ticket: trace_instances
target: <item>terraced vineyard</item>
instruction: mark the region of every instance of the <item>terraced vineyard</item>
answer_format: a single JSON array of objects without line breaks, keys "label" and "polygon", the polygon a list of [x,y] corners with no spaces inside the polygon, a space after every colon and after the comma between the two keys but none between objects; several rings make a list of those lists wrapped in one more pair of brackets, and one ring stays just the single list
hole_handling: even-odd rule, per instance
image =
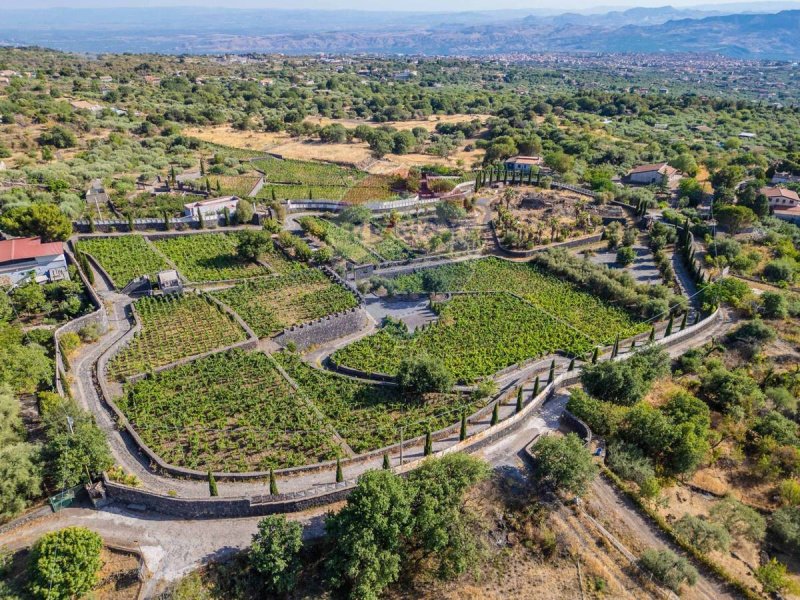
[{"label": "terraced vineyard", "polygon": [[376,244],[374,244],[374,250],[386,260],[391,261],[398,261],[414,257],[415,255],[406,243],[391,233],[383,234],[382,239]]},{"label": "terraced vineyard", "polygon": [[281,352],[273,356],[300,387],[304,395],[314,403],[326,417],[330,419],[338,432],[357,453],[366,452],[399,442],[402,427],[406,439],[422,435],[428,430],[435,431],[459,421],[462,409],[470,415],[482,406],[486,401],[475,401],[453,394],[430,394],[420,400],[405,398],[397,388],[376,386],[315,369],[300,360],[299,355]]},{"label": "terraced vineyard", "polygon": [[341,451],[332,439],[326,424],[318,421],[307,406],[275,368],[270,359],[262,353],[236,350],[227,353],[214,355],[193,363],[163,372],[128,386],[118,405],[147,445],[169,463],[194,469],[239,472],[297,466],[335,458]]},{"label": "terraced vineyard", "polygon": [[[209,233],[180,236],[171,236],[154,241],[157,249],[174,262],[183,276],[191,282],[198,282],[240,279],[269,274],[269,270],[258,264],[244,261],[236,255],[237,239],[235,235]],[[274,254],[276,265],[284,268],[289,261]]]},{"label": "terraced vineyard", "polygon": [[292,184],[267,184],[259,191],[257,198],[272,199],[274,191],[275,200],[324,200],[341,201],[349,189],[344,186]]},{"label": "terraced vineyard", "polygon": [[332,282],[318,269],[307,269],[278,277],[251,281],[213,294],[236,311],[260,337],[270,336],[289,326],[319,318],[323,316],[357,306],[358,302],[353,294],[340,285]]},{"label": "terraced vineyard", "polygon": [[381,262],[356,235],[330,221],[309,216],[301,218],[299,222],[304,229],[310,227],[314,230],[321,231],[324,241],[331,246],[338,255],[357,264],[376,263]]},{"label": "terraced vineyard", "polygon": [[337,364],[366,371],[395,375],[403,358],[424,352],[440,360],[460,382],[470,382],[527,359],[562,350],[578,355],[586,353],[594,347],[590,339],[565,323],[554,318],[538,308],[509,294],[494,294],[458,295],[444,305],[437,322],[409,336],[397,333],[395,329],[385,328],[373,335],[359,340],[335,352],[331,358]]},{"label": "terraced vineyard", "polygon": [[366,174],[355,169],[350,169],[333,164],[327,163],[286,159],[286,160],[270,157],[252,161],[253,166],[264,173],[268,184],[287,184],[301,186],[333,186],[345,188],[353,186],[366,177]]},{"label": "terraced vineyard", "polygon": [[240,325],[207,297],[191,293],[176,295],[146,297],[137,301],[134,306],[142,324],[142,329],[122,351],[114,357],[109,365],[109,376],[123,381],[125,377],[168,364],[180,359],[227,346],[246,339],[247,335]]},{"label": "terraced vineyard", "polygon": [[649,330],[649,325],[634,320],[626,311],[612,306],[588,292],[582,290],[574,285],[539,270],[535,266],[524,263],[513,263],[495,258],[487,258],[478,260],[461,262],[398,277],[394,281],[398,293],[429,291],[506,291],[516,293],[551,315],[580,330],[597,343],[612,343],[618,332],[622,338]]},{"label": "terraced vineyard", "polygon": [[170,268],[164,258],[152,249],[141,235],[127,235],[118,237],[98,238],[87,238],[77,241],[77,250],[91,255],[98,262],[111,278],[114,286],[120,289],[126,286],[131,280],[144,275],[152,275],[162,270]]}]

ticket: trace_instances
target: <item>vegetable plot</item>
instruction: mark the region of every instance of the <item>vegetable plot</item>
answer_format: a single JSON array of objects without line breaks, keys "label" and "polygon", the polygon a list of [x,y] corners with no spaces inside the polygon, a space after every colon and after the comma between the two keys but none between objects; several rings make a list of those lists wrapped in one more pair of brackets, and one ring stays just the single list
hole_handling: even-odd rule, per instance
[{"label": "vegetable plot", "polygon": [[236,311],[260,337],[266,337],[274,334],[289,326],[319,318],[323,316],[357,306],[358,302],[354,295],[342,286],[332,282],[318,269],[307,269],[278,277],[247,282],[213,294]]},{"label": "vegetable plot", "polygon": [[190,293],[175,295],[146,297],[139,300],[133,305],[142,323],[142,329],[127,346],[113,358],[109,366],[109,375],[120,380],[126,377],[168,364],[180,359],[230,345],[245,340],[247,335],[240,325],[207,297]]},{"label": "vegetable plot", "polygon": [[300,387],[306,398],[310,399],[335,426],[337,431],[357,453],[378,449],[401,441],[401,427],[406,440],[425,434],[426,430],[435,431],[457,422],[462,411],[471,414],[485,404],[485,400],[476,401],[454,394],[428,394],[423,399],[405,398],[397,388],[373,385],[316,369],[301,361],[298,355],[280,351],[273,356]]},{"label": "vegetable plot", "polygon": [[499,294],[457,295],[441,308],[439,321],[411,335],[399,333],[396,328],[386,328],[373,335],[357,341],[335,352],[330,358],[337,364],[366,371],[396,375],[402,358],[424,352],[439,359],[460,382],[470,382],[527,359],[562,350],[575,354],[584,354],[594,346],[586,336],[534,306],[511,295]]},{"label": "vegetable plot", "polygon": [[325,424],[318,420],[263,353],[233,350],[166,371],[126,387],[126,393],[117,403],[147,445],[169,463],[200,470],[239,472],[298,466],[334,458],[342,452],[332,439]]},{"label": "vegetable plot", "polygon": [[110,276],[115,287],[120,289],[126,286],[131,280],[144,275],[152,275],[162,270],[170,268],[167,262],[147,244],[146,240],[141,235],[128,235],[123,236],[104,238],[92,238],[82,239],[77,242],[77,249],[92,256]]},{"label": "vegetable plot", "polygon": [[[174,236],[155,240],[156,247],[175,263],[182,275],[192,282],[198,282],[240,279],[269,274],[268,270],[261,265],[243,260],[236,255],[238,240],[235,235],[219,234],[194,234],[196,235]],[[276,259],[276,264],[280,264],[280,259]]]}]

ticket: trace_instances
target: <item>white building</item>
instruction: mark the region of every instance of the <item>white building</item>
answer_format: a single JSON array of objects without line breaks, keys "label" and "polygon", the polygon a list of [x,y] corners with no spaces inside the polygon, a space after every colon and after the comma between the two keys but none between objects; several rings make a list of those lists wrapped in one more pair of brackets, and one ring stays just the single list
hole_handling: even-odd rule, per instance
[{"label": "white building", "polygon": [[205,218],[212,218],[224,214],[226,207],[232,215],[238,206],[239,198],[235,196],[226,196],[192,203],[184,204],[184,215],[197,217],[200,213]]},{"label": "white building", "polygon": [[15,285],[30,276],[39,283],[63,280],[69,278],[62,242],[43,243],[40,238],[16,238],[0,242],[0,285],[4,286]]},{"label": "white building", "polygon": [[654,184],[659,184],[666,179],[669,184],[674,183],[676,179],[679,179],[679,174],[677,170],[666,163],[667,162],[637,166],[628,173],[628,179],[631,183],[647,185]]},{"label": "white building", "polygon": [[787,209],[800,205],[800,196],[792,190],[781,187],[765,187],[760,189],[760,193],[766,196],[769,202],[770,209]]}]

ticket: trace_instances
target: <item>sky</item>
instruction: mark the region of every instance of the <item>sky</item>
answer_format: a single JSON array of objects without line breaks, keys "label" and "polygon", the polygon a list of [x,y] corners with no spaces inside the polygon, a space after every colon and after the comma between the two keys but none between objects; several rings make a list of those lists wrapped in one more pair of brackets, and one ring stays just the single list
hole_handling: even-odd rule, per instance
[{"label": "sky", "polygon": [[[164,6],[196,6],[250,8],[292,8],[383,10],[445,11],[523,9],[554,9],[554,3],[550,0],[409,0],[399,3],[393,0],[119,0],[0,0],[0,9],[34,9],[60,7],[79,8],[143,7]],[[562,0],[555,5],[561,10],[583,10],[601,8],[628,8],[634,6],[662,6],[667,5],[687,7],[701,5],[730,4],[732,0],[651,0]],[[764,3],[774,4],[768,0],[750,0],[747,4],[753,6]]]}]

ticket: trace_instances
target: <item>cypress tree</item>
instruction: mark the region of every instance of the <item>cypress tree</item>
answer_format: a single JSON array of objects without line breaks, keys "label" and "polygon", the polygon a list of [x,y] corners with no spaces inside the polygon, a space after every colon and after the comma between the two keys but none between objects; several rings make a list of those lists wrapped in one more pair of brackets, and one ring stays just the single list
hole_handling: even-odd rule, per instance
[{"label": "cypress tree", "polygon": [[461,421],[460,431],[459,436],[459,441],[464,441],[467,436],[467,423],[466,412],[462,412]]},{"label": "cypress tree", "polygon": [[503,174],[503,181],[504,185],[508,183],[508,170],[506,169],[504,169]]},{"label": "cypress tree", "polygon": [[672,333],[673,326],[674,322],[674,316],[670,314],[670,318],[668,322],[664,337],[669,337]]},{"label": "cypress tree", "polygon": [[550,384],[554,381],[555,375],[555,359],[553,359],[550,366],[548,378],[548,382],[546,383]]},{"label": "cypress tree", "polygon": [[202,211],[198,209],[198,217],[199,229],[204,229],[205,227],[204,219]]},{"label": "cypress tree", "polygon": [[210,179],[207,178],[206,181],[206,190],[209,194],[211,192],[211,188]]},{"label": "cypress tree", "polygon": [[530,185],[531,185],[532,181],[532,176],[533,172],[532,169],[529,169],[528,171],[527,184]]},{"label": "cypress tree", "polygon": [[499,420],[499,402],[500,401],[496,402],[493,408],[491,420],[490,425],[493,426],[497,424]]},{"label": "cypress tree", "polygon": [[209,468],[207,473],[209,489],[210,497],[218,497],[218,490],[216,482],[213,474]]},{"label": "cypress tree", "polygon": [[217,179],[216,182],[216,190],[217,192],[221,192],[221,184],[219,179]]},{"label": "cypress tree", "polygon": [[650,334],[648,340],[649,338],[649,342],[654,342],[655,340],[655,326],[652,326]]},{"label": "cypress tree", "polygon": [[276,495],[279,493],[275,476],[274,477],[274,472],[272,468],[270,468],[269,475],[269,481],[270,495]]},{"label": "cypress tree", "polygon": [[575,366],[575,359],[573,356],[569,362],[568,371],[573,371]]},{"label": "cypress tree", "polygon": [[201,157],[200,162],[200,173],[201,177],[205,176],[205,168],[203,159]]},{"label": "cypress tree", "polygon": [[535,379],[534,387],[532,395],[534,398],[538,395],[540,387],[540,379],[538,375],[537,375]]},{"label": "cypress tree", "polygon": [[133,232],[134,228],[134,220],[132,214],[129,213],[127,216],[127,221],[129,232]]},{"label": "cypress tree", "polygon": [[698,310],[695,315],[694,322],[693,324],[695,325],[699,323],[700,319],[700,313]]},{"label": "cypress tree", "polygon": [[383,463],[382,468],[385,470],[390,470],[391,467],[390,462],[389,455],[385,453],[383,456]]},{"label": "cypress tree", "polygon": [[522,411],[524,402],[523,391],[523,387],[519,386],[517,394],[516,405],[516,412],[518,413]]},{"label": "cypress tree", "polygon": [[225,227],[230,226],[231,223],[230,214],[228,207],[225,207],[223,211],[224,223]]},{"label": "cypress tree", "polygon": [[95,231],[95,224],[92,216],[88,214],[88,228],[90,233],[94,233]]},{"label": "cypress tree", "polygon": [[274,186],[272,189],[271,187],[271,198],[273,202],[275,202],[277,201],[276,194]]},{"label": "cypress tree", "polygon": [[165,229],[168,231],[172,229],[172,225],[170,219],[169,214],[166,210],[164,213],[164,221]]},{"label": "cypress tree", "polygon": [[599,348],[595,347],[592,354],[591,362],[592,364],[596,364],[598,360],[599,354]]},{"label": "cypress tree", "polygon": [[433,448],[432,443],[431,432],[428,430],[426,433],[424,448],[424,456],[428,456],[432,454]]},{"label": "cypress tree", "polygon": [[680,326],[680,331],[684,330],[687,324],[688,315],[688,311],[685,311],[683,315]]},{"label": "cypress tree", "polygon": [[611,357],[614,358],[618,356],[619,350],[619,334],[617,334],[614,344],[612,348],[612,353]]},{"label": "cypress tree", "polygon": [[634,338],[631,343],[630,350],[633,351],[636,347],[636,341]]},{"label": "cypress tree", "polygon": [[343,473],[339,458],[337,456],[336,465],[336,473],[335,477],[336,483],[339,483],[344,481]]}]

